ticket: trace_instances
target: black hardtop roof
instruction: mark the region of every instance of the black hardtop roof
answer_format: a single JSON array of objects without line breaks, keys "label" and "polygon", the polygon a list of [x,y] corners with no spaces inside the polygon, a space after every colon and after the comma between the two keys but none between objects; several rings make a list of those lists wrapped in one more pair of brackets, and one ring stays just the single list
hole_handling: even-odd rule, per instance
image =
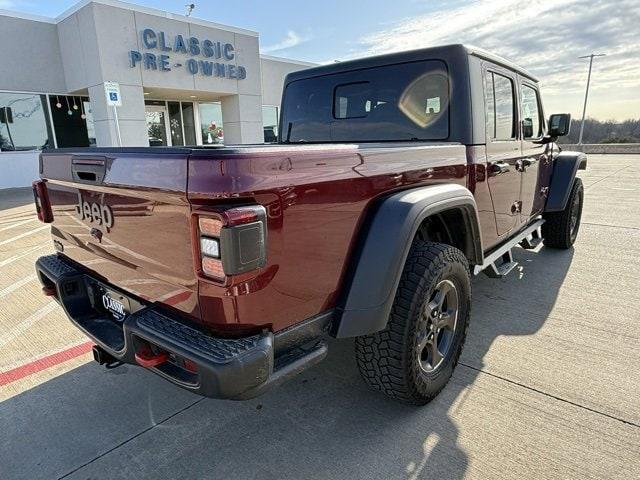
[{"label": "black hardtop roof", "polygon": [[339,62],[297,71],[287,75],[286,83],[306,78],[350,71],[407,62],[434,59],[438,59],[447,62],[465,60],[467,56],[472,55],[492,62],[514,71],[537,83],[538,79],[523,68],[504,58],[479,48],[461,44],[453,44],[449,45],[438,46],[386,54]]}]

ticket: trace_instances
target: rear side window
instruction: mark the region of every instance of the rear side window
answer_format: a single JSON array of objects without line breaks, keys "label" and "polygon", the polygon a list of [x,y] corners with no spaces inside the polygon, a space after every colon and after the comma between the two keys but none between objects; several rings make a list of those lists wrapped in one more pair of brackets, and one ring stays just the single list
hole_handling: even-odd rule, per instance
[{"label": "rear side window", "polygon": [[487,72],[485,79],[486,113],[486,118],[487,132],[490,138],[494,140],[508,140],[516,138],[514,107],[515,103],[514,96],[515,93],[513,81],[506,77],[493,72]]},{"label": "rear side window", "polygon": [[539,138],[542,134],[542,125],[539,104],[538,92],[534,89],[526,85],[522,85],[522,113],[523,135],[525,139],[532,138]]},{"label": "rear side window", "polygon": [[449,81],[445,63],[439,61],[424,61],[373,68],[300,80],[288,85],[285,94],[282,129],[283,141],[296,143],[400,141],[423,140],[446,140],[449,134]]}]

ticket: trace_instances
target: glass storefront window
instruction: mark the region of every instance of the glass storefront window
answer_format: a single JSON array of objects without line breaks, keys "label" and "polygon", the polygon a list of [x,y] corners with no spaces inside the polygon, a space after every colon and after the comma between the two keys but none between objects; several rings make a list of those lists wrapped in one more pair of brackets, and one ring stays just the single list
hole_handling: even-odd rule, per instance
[{"label": "glass storefront window", "polygon": [[83,112],[85,115],[85,119],[86,123],[89,142],[91,147],[96,147],[96,136],[91,104],[88,99],[83,99],[82,104]]},{"label": "glass storefront window", "polygon": [[89,99],[88,97],[59,95],[49,95],[49,106],[51,110],[57,144],[58,148],[77,147],[86,147],[95,146],[95,131]]},{"label": "glass storefront window", "polygon": [[196,136],[196,132],[194,112],[194,108],[193,103],[189,102],[181,102],[182,109],[182,113],[184,126],[185,145],[197,145]]},{"label": "glass storefront window", "polygon": [[0,151],[38,150],[47,147],[53,147],[53,138],[49,122],[45,95],[40,95],[13,93],[0,93]]},{"label": "glass storefront window", "polygon": [[220,103],[199,103],[199,107],[202,135],[202,140],[203,144],[216,144],[224,142],[224,138],[222,118],[222,109]]},{"label": "glass storefront window", "polygon": [[262,116],[264,132],[264,143],[270,143],[277,142],[278,130],[278,107],[272,106],[262,106]]}]

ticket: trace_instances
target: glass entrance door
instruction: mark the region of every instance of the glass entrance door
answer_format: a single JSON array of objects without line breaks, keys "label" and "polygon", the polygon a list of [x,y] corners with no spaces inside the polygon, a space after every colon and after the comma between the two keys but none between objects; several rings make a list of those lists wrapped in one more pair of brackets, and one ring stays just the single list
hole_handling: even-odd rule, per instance
[{"label": "glass entrance door", "polygon": [[151,147],[158,146],[171,146],[171,138],[168,134],[169,128],[167,106],[151,105],[146,105],[145,110],[145,116],[147,125],[149,144]]}]

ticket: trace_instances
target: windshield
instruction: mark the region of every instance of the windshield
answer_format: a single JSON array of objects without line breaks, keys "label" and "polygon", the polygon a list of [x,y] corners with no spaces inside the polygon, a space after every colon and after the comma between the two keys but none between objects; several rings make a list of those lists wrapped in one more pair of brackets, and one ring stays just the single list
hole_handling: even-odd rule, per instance
[{"label": "windshield", "polygon": [[293,81],[287,86],[284,98],[283,124],[282,140],[286,143],[365,142],[388,141],[447,140],[449,133],[449,81],[445,62],[432,60],[371,68]]}]

